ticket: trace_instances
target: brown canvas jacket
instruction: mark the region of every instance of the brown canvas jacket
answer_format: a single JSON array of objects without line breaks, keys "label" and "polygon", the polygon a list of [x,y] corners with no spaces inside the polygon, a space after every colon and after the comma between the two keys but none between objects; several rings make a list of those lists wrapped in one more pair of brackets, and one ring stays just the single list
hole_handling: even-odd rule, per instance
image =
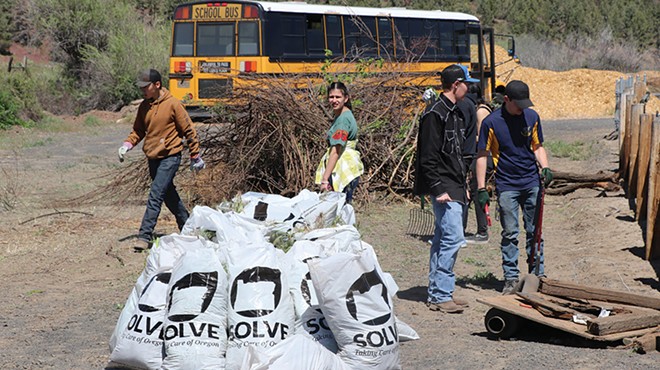
[{"label": "brown canvas jacket", "polygon": [[132,131],[125,141],[129,142],[134,146],[144,139],[143,150],[148,159],[161,159],[182,152],[183,148],[183,137],[187,139],[190,154],[192,158],[199,154],[199,141],[191,120],[182,103],[171,95],[169,91],[163,86],[162,90],[163,94],[155,101],[143,100],[139,107]]}]

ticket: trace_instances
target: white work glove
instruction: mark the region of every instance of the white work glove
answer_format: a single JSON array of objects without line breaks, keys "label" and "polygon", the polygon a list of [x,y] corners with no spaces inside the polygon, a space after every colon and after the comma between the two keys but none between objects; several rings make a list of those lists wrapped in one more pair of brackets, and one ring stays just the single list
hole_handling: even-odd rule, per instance
[{"label": "white work glove", "polygon": [[132,144],[128,142],[124,142],[122,146],[118,149],[118,157],[120,162],[122,162],[124,161],[124,157],[127,152],[133,148]]},{"label": "white work glove", "polygon": [[195,156],[197,157],[191,158],[191,163],[190,167],[192,171],[196,172],[201,170],[205,168],[205,164],[200,155]]},{"label": "white work glove", "polygon": [[425,90],[422,96],[422,100],[426,103],[430,103],[433,99],[437,98],[437,96],[433,88],[427,88],[429,89]]}]

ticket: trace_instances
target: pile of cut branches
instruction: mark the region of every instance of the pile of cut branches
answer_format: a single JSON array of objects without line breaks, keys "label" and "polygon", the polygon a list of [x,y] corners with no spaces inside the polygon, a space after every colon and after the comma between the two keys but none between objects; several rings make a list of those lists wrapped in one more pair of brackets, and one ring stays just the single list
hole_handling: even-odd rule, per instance
[{"label": "pile of cut branches", "polygon": [[[208,167],[196,175],[182,169],[176,180],[180,192],[189,203],[214,205],[239,193],[254,191],[293,196],[303,189],[318,190],[314,182],[315,170],[327,146],[326,134],[331,124],[332,112],[327,102],[327,85],[329,81],[340,80],[348,86],[355,116],[359,127],[358,147],[366,170],[360,181],[357,197],[366,200],[368,192],[386,192],[397,195],[407,195],[411,193],[418,119],[423,107],[420,95],[427,86],[438,83],[431,79],[420,85],[419,75],[414,76],[403,72],[379,70],[372,60],[369,65],[356,71],[297,75],[284,78],[275,76],[241,76],[239,81],[235,80],[232,98],[212,109],[217,113],[216,121],[197,126],[201,139],[202,155]],[[144,193],[148,186],[146,161],[136,161],[111,175],[110,185],[89,195],[86,199],[103,198],[115,202],[127,199],[131,194]]]}]

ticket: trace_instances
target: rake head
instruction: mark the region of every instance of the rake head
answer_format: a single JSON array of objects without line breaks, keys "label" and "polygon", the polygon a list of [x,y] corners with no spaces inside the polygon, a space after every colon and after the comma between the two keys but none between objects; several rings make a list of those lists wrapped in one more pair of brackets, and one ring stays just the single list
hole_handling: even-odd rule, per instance
[{"label": "rake head", "polygon": [[435,217],[432,211],[424,208],[424,201],[422,197],[421,208],[414,208],[410,210],[409,225],[408,223],[407,234],[416,237],[432,237],[435,229]]}]

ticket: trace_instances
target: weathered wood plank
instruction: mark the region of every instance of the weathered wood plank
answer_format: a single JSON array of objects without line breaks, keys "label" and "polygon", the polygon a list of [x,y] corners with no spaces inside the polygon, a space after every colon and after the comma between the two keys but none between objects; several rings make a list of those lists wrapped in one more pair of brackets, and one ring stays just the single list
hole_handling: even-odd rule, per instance
[{"label": "weathered wood plank", "polygon": [[622,123],[622,129],[623,141],[619,161],[619,177],[625,182],[628,176],[629,153],[631,134],[631,123],[632,99],[632,95],[626,93],[622,98],[625,108]]},{"label": "weathered wood plank", "polygon": [[557,171],[553,171],[553,180],[565,180],[571,182],[590,182],[611,181],[615,181],[616,177],[616,174],[609,172],[600,172],[592,174],[580,174],[567,172]]},{"label": "weathered wood plank", "polygon": [[643,114],[640,119],[639,151],[638,156],[637,176],[636,207],[636,211],[635,216],[638,221],[646,219],[647,215],[648,191],[648,186],[649,180],[647,176],[649,172],[649,164],[651,152],[653,116],[649,114]]},{"label": "weathered wood plank", "polygon": [[541,284],[539,290],[542,293],[562,297],[576,298],[597,300],[609,302],[614,302],[660,310],[660,298],[649,297],[637,294],[584,286],[552,279],[545,278],[541,278]]},{"label": "weathered wood plank", "polygon": [[645,243],[646,241],[646,260],[660,258],[660,235],[656,235],[656,230],[660,230],[660,217],[659,213],[660,205],[660,118],[656,117],[653,122],[652,135],[651,154],[649,172],[648,202],[647,207],[647,225]]},{"label": "weathered wood plank", "polygon": [[637,349],[641,348],[645,351],[643,352],[660,351],[660,327],[653,332],[646,334],[642,336],[631,338],[624,338],[623,341],[627,348]]},{"label": "weathered wood plank", "polygon": [[619,173],[623,173],[623,169],[622,164],[623,164],[622,157],[624,150],[625,137],[627,129],[627,122],[626,120],[628,105],[627,103],[629,94],[624,93],[623,92],[621,96],[620,105],[620,112],[619,135],[619,152],[620,158],[619,169]]},{"label": "weathered wood plank", "polygon": [[577,314],[577,312],[562,306],[554,303],[545,299],[541,295],[534,293],[524,293],[520,292],[515,294],[522,298],[536,309],[545,316],[553,317],[563,319],[571,320],[574,314]]},{"label": "weathered wood plank", "polygon": [[638,162],[637,160],[639,148],[640,119],[642,114],[644,114],[645,106],[644,104],[633,104],[632,108],[630,124],[631,135],[629,151],[628,177],[625,179],[627,183],[627,199],[636,199]]},{"label": "weathered wood plank", "polygon": [[605,335],[653,327],[660,325],[660,312],[653,313],[637,314],[625,314],[599,318],[596,318],[587,320],[587,328],[590,333],[597,335]]}]

